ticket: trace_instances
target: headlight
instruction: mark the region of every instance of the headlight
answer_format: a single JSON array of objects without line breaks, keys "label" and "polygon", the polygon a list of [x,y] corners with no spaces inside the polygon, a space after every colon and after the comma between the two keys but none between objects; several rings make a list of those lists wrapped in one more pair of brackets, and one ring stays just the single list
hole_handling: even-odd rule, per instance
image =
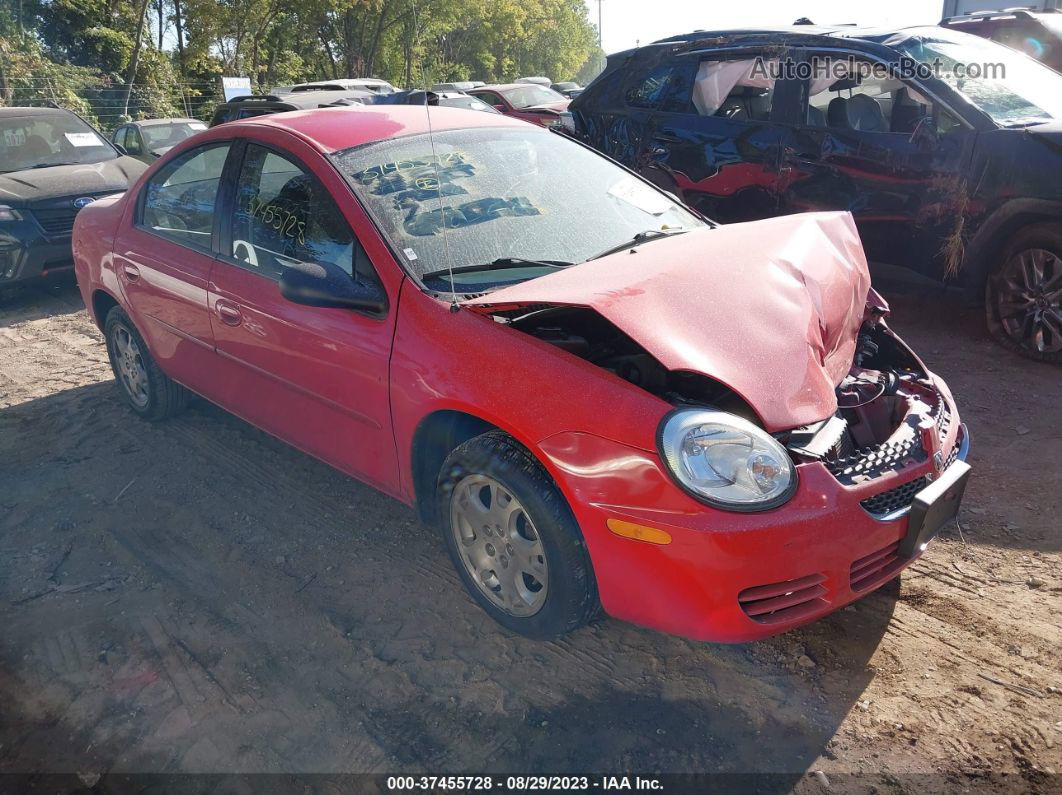
[{"label": "headlight", "polygon": [[15,209],[5,205],[0,205],[0,222],[7,221],[18,221],[22,220],[21,214]]},{"label": "headlight", "polygon": [[679,409],[668,415],[659,428],[659,443],[661,454],[672,475],[680,486],[697,499],[721,509],[742,512],[762,511],[777,507],[789,499],[796,489],[797,479],[795,469],[785,448],[760,428],[738,416],[712,409]]}]

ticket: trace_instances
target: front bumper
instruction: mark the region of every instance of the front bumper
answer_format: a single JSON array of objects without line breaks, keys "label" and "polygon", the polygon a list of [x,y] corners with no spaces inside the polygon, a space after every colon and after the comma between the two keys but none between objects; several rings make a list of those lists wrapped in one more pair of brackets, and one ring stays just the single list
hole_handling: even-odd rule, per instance
[{"label": "front bumper", "polygon": [[70,233],[47,236],[33,219],[27,217],[22,220],[0,223],[0,287],[39,277],[53,271],[68,269],[73,267]]},{"label": "front bumper", "polygon": [[[703,641],[744,642],[771,636],[820,618],[882,586],[918,557],[902,557],[897,551],[909,528],[906,510],[872,513],[875,497],[924,478],[933,479],[954,460],[966,458],[970,440],[945,385],[935,381],[952,420],[935,440],[925,462],[890,471],[865,482],[845,486],[821,461],[798,465],[799,483],[795,496],[781,508],[753,515],[716,511],[686,496],[673,483],[656,455],[587,434],[569,433],[548,438],[540,445],[581,526],[591,555],[603,608],[612,616],[661,631]],[[669,545],[650,544],[618,536],[606,529],[609,518],[661,529],[672,537]]]}]

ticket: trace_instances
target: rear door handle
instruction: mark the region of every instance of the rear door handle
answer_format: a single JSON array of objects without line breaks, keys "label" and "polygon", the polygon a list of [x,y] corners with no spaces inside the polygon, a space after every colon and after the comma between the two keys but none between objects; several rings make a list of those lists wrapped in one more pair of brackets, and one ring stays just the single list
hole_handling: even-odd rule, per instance
[{"label": "rear door handle", "polygon": [[215,304],[215,309],[221,322],[230,326],[239,326],[242,322],[242,314],[238,306],[234,303],[222,300],[218,300]]},{"label": "rear door handle", "polygon": [[139,280],[140,276],[139,269],[134,265],[123,263],[122,267],[122,271],[129,282],[135,282]]}]

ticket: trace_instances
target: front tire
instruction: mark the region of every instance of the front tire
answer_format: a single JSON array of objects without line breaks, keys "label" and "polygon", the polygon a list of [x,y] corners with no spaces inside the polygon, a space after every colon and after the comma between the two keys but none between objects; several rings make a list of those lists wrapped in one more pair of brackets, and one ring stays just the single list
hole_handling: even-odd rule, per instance
[{"label": "front tire", "polygon": [[176,415],[187,406],[189,394],[184,388],[165,375],[150,355],[146,343],[128,316],[121,308],[116,306],[111,309],[105,320],[104,331],[110,363],[120,391],[131,409],[141,417],[150,421],[160,421]]},{"label": "front tire", "polygon": [[562,494],[537,459],[503,432],[490,432],[463,443],[450,454],[441,470],[437,494],[441,527],[451,559],[470,595],[491,617],[510,630],[530,638],[543,640],[559,637],[589,622],[600,609],[591,563],[580,530]]},{"label": "front tire", "polygon": [[1034,360],[1055,363],[1062,363],[1062,231],[1050,224],[1028,226],[1016,234],[1004,251],[1002,258],[989,275],[986,285],[985,299],[987,324],[991,335],[1000,345]]}]

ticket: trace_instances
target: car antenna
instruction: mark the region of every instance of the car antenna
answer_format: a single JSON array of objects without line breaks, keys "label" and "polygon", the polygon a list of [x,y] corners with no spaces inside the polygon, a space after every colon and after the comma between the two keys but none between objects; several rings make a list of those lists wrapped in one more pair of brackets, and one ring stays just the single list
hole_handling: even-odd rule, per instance
[{"label": "car antenna", "polygon": [[[457,313],[460,308],[457,299],[457,295],[453,275],[453,260],[450,253],[446,228],[448,223],[442,196],[442,187],[429,107],[429,89],[423,57],[420,62],[421,80],[424,92],[424,106],[431,152],[431,158],[435,174],[435,188],[438,197],[444,253],[446,260],[451,299],[450,312]],[[416,9],[415,0],[410,0],[415,37],[419,40],[419,27]]]}]

